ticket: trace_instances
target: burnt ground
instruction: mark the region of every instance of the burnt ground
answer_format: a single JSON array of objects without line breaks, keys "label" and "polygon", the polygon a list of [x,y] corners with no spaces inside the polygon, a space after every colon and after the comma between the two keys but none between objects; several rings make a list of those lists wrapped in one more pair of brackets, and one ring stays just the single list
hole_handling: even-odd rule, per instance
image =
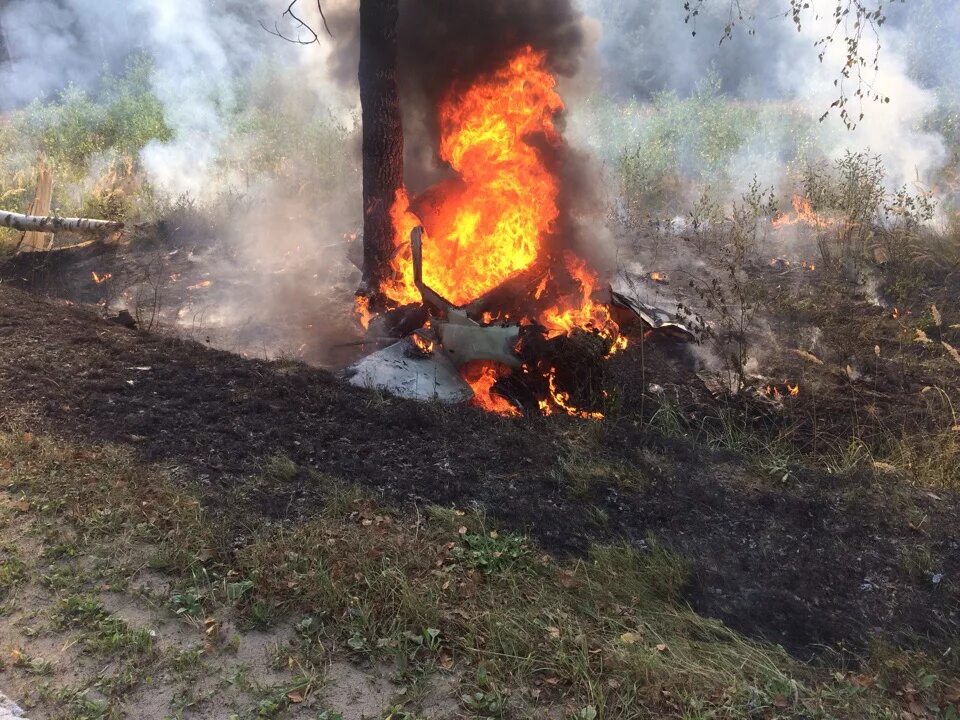
[{"label": "burnt ground", "polygon": [[[68,439],[127,444],[145,461],[169,465],[184,484],[198,490],[213,514],[227,506],[244,521],[224,543],[239,542],[257,524],[310,516],[325,500],[309,469],[359,485],[402,506],[434,504],[483,509],[506,527],[530,533],[547,551],[581,554],[594,541],[646,542],[651,536],[687,557],[694,573],[688,597],[696,609],[754,637],[769,639],[806,658],[826,646],[856,651],[876,636],[894,642],[945,647],[960,636],[960,549],[955,528],[960,499],[954,492],[932,492],[868,474],[833,475],[798,467],[782,478],[758,471],[748,458],[652,432],[625,413],[598,424],[557,417],[505,420],[471,409],[439,407],[394,399],[348,387],[329,373],[300,363],[251,360],[187,340],[130,330],[105,321],[94,311],[0,285],[0,418],[9,423],[28,413],[40,427]],[[261,475],[264,460],[278,454],[289,456],[302,469],[292,479]],[[649,372],[670,365],[656,345],[647,345]],[[904,560],[917,555],[930,561],[921,567]]]}]

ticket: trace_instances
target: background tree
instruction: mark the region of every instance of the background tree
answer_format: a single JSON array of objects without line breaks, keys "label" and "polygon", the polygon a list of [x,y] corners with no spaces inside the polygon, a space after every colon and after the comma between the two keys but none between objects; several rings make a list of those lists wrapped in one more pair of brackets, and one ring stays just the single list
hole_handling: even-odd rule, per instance
[{"label": "background tree", "polygon": [[[863,101],[867,100],[888,103],[890,99],[874,90],[871,83],[879,68],[881,46],[880,29],[887,19],[886,10],[891,5],[906,0],[828,0],[819,7],[833,3],[829,16],[833,27],[814,43],[820,62],[824,62],[829,46],[841,42],[845,49],[844,61],[834,83],[837,88],[837,97],[821,117],[822,122],[835,108],[848,129],[853,129],[864,118]],[[727,21],[720,42],[731,40],[737,27],[744,26],[749,35],[755,34],[755,11],[745,10],[743,0],[726,0],[729,4]],[[800,32],[805,22],[821,17],[816,0],[785,0],[787,6],[782,12],[783,18],[789,18]],[[686,0],[684,6],[686,23],[694,25],[693,34],[696,35],[696,22],[705,6],[714,0]]]}]

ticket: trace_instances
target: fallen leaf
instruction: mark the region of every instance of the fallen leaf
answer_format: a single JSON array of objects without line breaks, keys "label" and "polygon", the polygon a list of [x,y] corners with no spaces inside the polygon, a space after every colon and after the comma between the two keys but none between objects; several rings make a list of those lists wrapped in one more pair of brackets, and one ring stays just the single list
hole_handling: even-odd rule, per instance
[{"label": "fallen leaf", "polygon": [[953,358],[960,365],[960,350],[958,350],[948,343],[943,340],[942,344],[945,349]]},{"label": "fallen leaf", "polygon": [[825,364],[821,359],[809,352],[801,349],[793,349],[792,352],[799,357],[810,362],[821,366]]},{"label": "fallen leaf", "polygon": [[305,698],[302,692],[298,690],[287,693],[287,698],[291,703],[295,704],[299,704],[303,702]]},{"label": "fallen leaf", "polygon": [[656,646],[656,650],[661,653],[663,653],[667,652],[669,648],[666,644],[662,643],[661,643]]},{"label": "fallen leaf", "polygon": [[29,511],[30,505],[28,501],[24,500],[20,500],[12,504],[17,511],[25,513]]},{"label": "fallen leaf", "polygon": [[915,342],[922,344],[929,344],[933,342],[922,329],[917,328],[915,331]]},{"label": "fallen leaf", "polygon": [[460,526],[458,529],[458,534],[462,536],[466,535],[468,531],[467,527],[465,526]]},{"label": "fallen leaf", "polygon": [[628,645],[633,645],[637,643],[640,638],[637,634],[630,632],[625,632],[620,636],[620,640],[623,644]]}]

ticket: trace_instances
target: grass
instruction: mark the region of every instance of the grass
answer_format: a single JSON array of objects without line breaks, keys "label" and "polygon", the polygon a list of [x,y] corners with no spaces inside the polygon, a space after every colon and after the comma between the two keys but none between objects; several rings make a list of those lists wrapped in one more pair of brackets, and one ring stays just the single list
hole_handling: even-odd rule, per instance
[{"label": "grass", "polygon": [[[30,499],[31,507],[50,523],[69,523],[80,549],[130,536],[159,549],[167,560],[161,566],[175,587],[169,598],[173,612],[201,624],[228,616],[250,627],[269,627],[282,622],[295,625],[294,641],[279,654],[302,670],[292,682],[313,692],[331,655],[392,664],[398,676],[412,682],[421,675],[455,669],[460,680],[460,706],[476,717],[520,716],[546,705],[563,708],[568,717],[628,718],[654,714],[666,717],[895,717],[902,706],[902,683],[912,683],[913,697],[938,708],[950,686],[949,674],[929,658],[891,651],[885,660],[899,662],[898,679],[888,687],[861,682],[872,670],[805,666],[775,647],[745,639],[716,621],[698,616],[679,599],[690,575],[686,563],[651,540],[643,550],[624,545],[595,546],[585,558],[560,562],[539,552],[526,538],[496,530],[482,517],[440,508],[418,518],[380,506],[356,491],[323,477],[332,501],[322,516],[290,526],[263,529],[239,548],[231,548],[219,521],[206,516],[198,502],[168,480],[162,470],[140,468],[127,452],[113,447],[72,447],[51,438],[10,430],[0,434],[0,457],[9,462],[0,483]],[[195,648],[160,658],[147,631],[132,628],[105,610],[95,596],[83,592],[64,595],[52,619],[55,626],[79,632],[86,651],[112,657],[138,658],[143,668],[165,664],[186,677],[203,665],[204,652]],[[299,688],[285,685],[266,692],[252,711],[258,717],[282,717],[289,709],[289,695]],[[68,717],[110,717],[112,710],[79,695],[57,701]],[[272,458],[265,472],[290,472],[289,463]],[[138,682],[135,678],[114,678],[114,692]],[[919,571],[921,558],[905,557],[904,562]]]}]

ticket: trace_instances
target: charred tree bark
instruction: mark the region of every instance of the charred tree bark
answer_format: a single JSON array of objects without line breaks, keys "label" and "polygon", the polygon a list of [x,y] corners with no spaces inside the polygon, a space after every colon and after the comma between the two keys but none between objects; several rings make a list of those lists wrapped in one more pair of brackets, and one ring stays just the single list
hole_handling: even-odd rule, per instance
[{"label": "charred tree bark", "polygon": [[361,41],[360,48],[359,83],[362,109],[364,245],[363,293],[370,297],[372,308],[381,305],[383,300],[380,290],[383,281],[388,277],[394,242],[390,210],[403,181],[403,135],[398,80],[398,36],[399,0],[360,0]]}]

